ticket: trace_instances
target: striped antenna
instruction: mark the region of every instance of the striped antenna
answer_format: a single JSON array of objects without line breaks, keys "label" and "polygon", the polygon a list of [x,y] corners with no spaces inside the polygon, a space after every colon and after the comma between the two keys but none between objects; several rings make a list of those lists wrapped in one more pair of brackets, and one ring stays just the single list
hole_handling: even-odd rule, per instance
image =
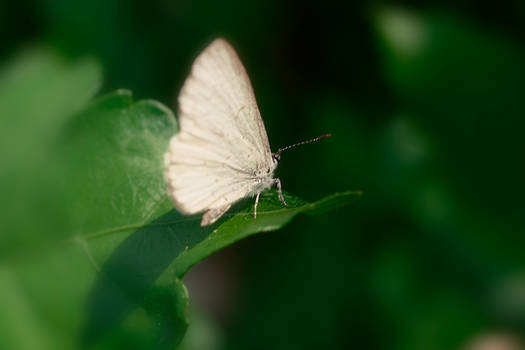
[{"label": "striped antenna", "polygon": [[307,144],[315,142],[332,136],[331,135],[330,133],[326,133],[328,134],[325,134],[310,140],[304,141],[290,145],[283,148],[279,148],[274,154],[274,157],[279,160],[280,158],[280,154],[281,152],[298,146]]}]

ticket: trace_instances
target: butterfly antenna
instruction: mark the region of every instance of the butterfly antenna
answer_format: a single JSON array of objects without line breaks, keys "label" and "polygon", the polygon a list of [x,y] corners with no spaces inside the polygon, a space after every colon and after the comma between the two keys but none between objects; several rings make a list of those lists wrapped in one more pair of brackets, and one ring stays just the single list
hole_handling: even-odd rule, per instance
[{"label": "butterfly antenna", "polygon": [[307,144],[315,142],[326,138],[331,137],[331,134],[329,133],[322,135],[313,139],[308,140],[297,143],[287,146],[283,148],[279,148],[274,154],[278,159],[280,158],[280,154],[281,152],[298,146]]}]

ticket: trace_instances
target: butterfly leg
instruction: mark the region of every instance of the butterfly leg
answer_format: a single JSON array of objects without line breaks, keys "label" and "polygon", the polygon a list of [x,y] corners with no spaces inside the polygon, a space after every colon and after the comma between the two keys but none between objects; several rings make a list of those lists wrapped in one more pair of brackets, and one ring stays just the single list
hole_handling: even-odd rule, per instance
[{"label": "butterfly leg", "polygon": [[262,192],[258,192],[255,199],[254,210],[254,220],[256,219],[257,213],[257,208],[259,200],[260,194]]},{"label": "butterfly leg", "polygon": [[288,206],[283,196],[282,192],[282,188],[280,179],[276,178],[274,181],[274,182],[277,186],[279,199],[282,203],[283,205],[287,207]]}]

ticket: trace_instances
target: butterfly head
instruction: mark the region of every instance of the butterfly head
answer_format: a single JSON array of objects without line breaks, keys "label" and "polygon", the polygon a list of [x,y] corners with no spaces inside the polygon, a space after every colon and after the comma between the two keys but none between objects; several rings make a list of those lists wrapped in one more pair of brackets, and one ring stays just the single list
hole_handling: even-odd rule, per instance
[{"label": "butterfly head", "polygon": [[280,160],[280,152],[275,152],[277,153],[272,153],[272,158],[276,166],[279,164]]}]

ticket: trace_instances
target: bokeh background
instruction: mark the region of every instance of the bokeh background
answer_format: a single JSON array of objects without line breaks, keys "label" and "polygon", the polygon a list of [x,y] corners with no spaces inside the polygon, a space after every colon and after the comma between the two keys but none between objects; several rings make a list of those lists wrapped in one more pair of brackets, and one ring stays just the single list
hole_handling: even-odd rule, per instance
[{"label": "bokeh background", "polygon": [[361,190],[365,195],[353,205],[319,217],[300,216],[279,232],[254,236],[220,252],[190,271],[185,280],[191,296],[191,324],[181,348],[188,349],[494,349],[522,349],[520,342],[525,332],[525,205],[524,127],[525,109],[525,5],[522,1],[483,2],[469,1],[339,2],[325,1],[191,1],[42,0],[0,2],[0,56],[4,65],[29,46],[45,47],[69,60],[90,56],[104,67],[102,94],[120,88],[130,89],[136,98],[155,99],[176,110],[176,96],[197,54],[216,36],[226,37],[236,48],[250,75],[273,149],[329,132],[333,138],[283,154],[278,174],[285,190],[310,201],[341,190]]}]

